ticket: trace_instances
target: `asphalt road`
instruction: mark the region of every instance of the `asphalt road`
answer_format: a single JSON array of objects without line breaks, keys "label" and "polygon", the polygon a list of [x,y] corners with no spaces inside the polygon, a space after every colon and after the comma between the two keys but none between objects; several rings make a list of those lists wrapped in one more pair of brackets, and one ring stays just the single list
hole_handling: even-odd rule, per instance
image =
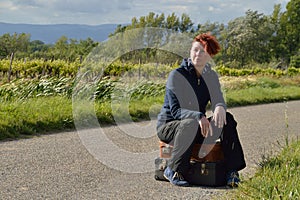
[{"label": "asphalt road", "polygon": [[[132,129],[128,129],[129,126],[123,125],[108,127],[86,131],[67,132],[47,135],[26,139],[4,142],[0,142],[0,199],[210,199],[218,195],[218,199],[226,199],[225,193],[231,191],[225,188],[190,187],[184,188],[173,186],[167,182],[157,181],[153,178],[154,174],[154,162],[152,158],[158,155],[158,140],[153,133],[146,138],[141,138],[144,130],[154,133],[153,125],[144,122],[137,125]],[[278,152],[280,148],[277,142],[284,144],[286,133],[291,138],[300,134],[300,101],[293,101],[286,103],[281,103],[243,107],[229,109],[238,123],[238,129],[248,167],[240,172],[246,177],[250,177],[254,172],[263,154]],[[124,130],[133,133],[124,135]]]}]

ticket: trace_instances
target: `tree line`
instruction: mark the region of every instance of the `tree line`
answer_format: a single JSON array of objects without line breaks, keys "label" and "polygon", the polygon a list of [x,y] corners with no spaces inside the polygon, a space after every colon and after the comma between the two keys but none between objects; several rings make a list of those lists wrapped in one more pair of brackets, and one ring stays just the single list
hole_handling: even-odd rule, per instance
[{"label": "tree line", "polygon": [[43,41],[37,40],[30,41],[30,34],[20,33],[21,34],[16,33],[12,34],[6,33],[0,37],[0,59],[7,58],[13,53],[18,58],[30,58],[34,59],[57,60],[59,59],[68,61],[73,62],[77,59],[82,59],[89,54],[91,50],[99,44],[99,42],[94,41],[90,38],[83,40],[70,39],[65,36],[61,36],[56,42],[55,44],[45,44]]},{"label": "tree line", "polygon": [[[285,11],[282,11],[281,4],[274,4],[272,15],[266,15],[257,11],[249,10],[245,12],[245,15],[234,19],[225,24],[217,22],[207,22],[203,24],[194,24],[188,15],[184,14],[177,16],[173,13],[167,16],[164,13],[158,14],[151,12],[147,15],[139,18],[133,17],[130,24],[126,25],[118,25],[114,32],[109,35],[111,37],[131,29],[149,27],[154,27],[170,29],[176,32],[183,33],[190,33],[191,37],[199,33],[208,32],[217,37],[222,47],[221,53],[214,58],[215,62],[235,67],[241,67],[257,63],[274,63],[278,67],[289,66],[300,67],[300,0],[290,0],[287,4]],[[53,45],[45,44],[41,41],[30,41],[30,35],[25,33],[19,34],[5,34],[0,37],[0,58],[8,57],[13,52],[17,52],[19,57],[27,57],[51,59],[62,59],[72,61],[82,58],[89,54],[92,48],[100,43],[89,39],[77,41],[63,36]],[[156,55],[156,50],[139,51],[139,54]]]}]

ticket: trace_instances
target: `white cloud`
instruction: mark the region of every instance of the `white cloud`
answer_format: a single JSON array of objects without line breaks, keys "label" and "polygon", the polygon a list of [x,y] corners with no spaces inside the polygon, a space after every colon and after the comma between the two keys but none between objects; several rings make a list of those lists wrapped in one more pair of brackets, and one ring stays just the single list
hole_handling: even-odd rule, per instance
[{"label": "white cloud", "polygon": [[220,13],[222,11],[219,7],[213,6],[209,6],[208,9],[208,11],[212,12],[216,14]]},{"label": "white cloud", "polygon": [[14,5],[11,1],[0,1],[0,5],[1,11],[3,8],[3,10],[7,9],[12,11],[17,10],[17,7],[15,6]]},{"label": "white cloud", "polygon": [[247,9],[256,10],[261,13],[268,14],[272,13],[274,4],[282,3],[284,9],[288,0],[246,0],[242,1],[238,0],[212,0],[208,1],[190,0],[129,0],[125,1],[121,0],[39,0],[0,0],[0,21],[4,22],[19,23],[72,23],[91,24],[114,23],[129,23],[133,17],[145,16],[150,12],[154,12],[158,14],[163,13],[167,16],[173,12],[178,16],[184,13],[188,14],[194,23],[204,23],[208,20],[226,23],[231,19],[244,15]]},{"label": "white cloud", "polygon": [[209,5],[208,11],[214,11],[215,10],[214,7],[210,6]]}]

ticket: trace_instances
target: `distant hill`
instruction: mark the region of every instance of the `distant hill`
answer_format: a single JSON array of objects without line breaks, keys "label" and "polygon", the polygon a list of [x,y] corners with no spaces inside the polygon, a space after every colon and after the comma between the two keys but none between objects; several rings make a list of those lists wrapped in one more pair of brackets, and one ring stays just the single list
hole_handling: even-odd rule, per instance
[{"label": "distant hill", "polygon": [[19,24],[1,23],[0,21],[0,35],[7,33],[13,34],[14,33],[27,33],[31,35],[31,41],[36,40],[40,40],[47,44],[55,43],[61,36],[65,36],[70,39],[78,39],[76,40],[91,38],[95,41],[103,41],[107,39],[109,34],[114,32],[118,24],[107,24],[91,26],[91,25],[66,24],[41,25],[31,24]]}]

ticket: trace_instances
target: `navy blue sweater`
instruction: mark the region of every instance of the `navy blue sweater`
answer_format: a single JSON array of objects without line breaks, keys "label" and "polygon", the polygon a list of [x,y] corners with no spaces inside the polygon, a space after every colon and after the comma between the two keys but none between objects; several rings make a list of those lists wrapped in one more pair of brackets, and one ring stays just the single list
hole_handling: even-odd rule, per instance
[{"label": "navy blue sweater", "polygon": [[170,72],[167,82],[164,103],[160,112],[158,115],[157,129],[164,124],[171,121],[175,120],[179,120],[189,118],[200,120],[202,116],[205,116],[207,104],[211,101],[212,110],[213,112],[216,106],[222,106],[226,109],[225,102],[221,91],[218,77],[215,71],[213,71],[207,63],[200,77],[197,77],[195,68],[189,59],[184,59],[180,67]]}]

